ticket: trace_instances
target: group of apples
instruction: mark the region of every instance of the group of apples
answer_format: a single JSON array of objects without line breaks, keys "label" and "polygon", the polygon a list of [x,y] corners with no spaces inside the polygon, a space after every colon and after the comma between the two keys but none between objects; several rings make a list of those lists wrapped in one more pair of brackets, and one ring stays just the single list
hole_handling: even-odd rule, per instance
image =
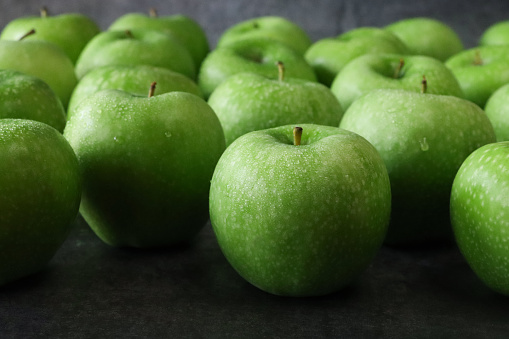
[{"label": "group of apples", "polygon": [[78,14],[48,15],[45,10],[42,16],[17,18],[6,25],[0,35],[0,207],[0,286],[41,269],[61,246],[78,211],[101,240],[113,246],[155,247],[170,246],[192,239],[210,219],[221,250],[237,272],[253,285],[273,294],[295,296],[321,295],[333,292],[352,282],[367,268],[383,243],[400,246],[455,239],[474,272],[494,290],[509,295],[509,141],[509,23],[502,22],[489,28],[481,38],[480,46],[466,51],[456,33],[442,22],[428,18],[407,18],[383,28],[363,27],[313,43],[303,29],[284,17],[268,16],[243,21],[225,30],[213,51],[201,26],[188,16],[130,13],[120,17],[104,32],[88,17]]}]

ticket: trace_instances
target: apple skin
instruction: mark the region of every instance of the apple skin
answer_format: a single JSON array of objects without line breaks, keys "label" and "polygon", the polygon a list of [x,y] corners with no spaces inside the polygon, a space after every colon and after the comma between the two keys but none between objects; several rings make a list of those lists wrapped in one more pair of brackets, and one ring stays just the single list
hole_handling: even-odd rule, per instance
[{"label": "apple skin", "polygon": [[[469,49],[455,55],[448,59],[445,64],[453,72],[465,94],[465,98],[477,104],[483,109],[488,99],[497,89],[505,84],[509,83],[509,45],[507,46],[481,46]],[[476,57],[480,57],[482,64],[476,64]]]},{"label": "apple skin", "polygon": [[[464,97],[463,91],[453,73],[441,62],[431,57],[414,55],[410,56],[390,54],[367,54],[350,61],[338,74],[331,86],[331,90],[338,99],[345,111],[356,99],[374,89],[402,89],[419,93],[422,89],[423,74],[427,80],[427,93],[449,95]],[[395,78],[394,75],[401,59],[405,60],[399,77]]]},{"label": "apple skin", "polygon": [[462,165],[457,174],[452,188],[451,199],[451,220],[456,241],[461,252],[476,275],[490,288],[505,295],[509,295],[509,264],[507,260],[509,249],[507,245],[509,238],[508,230],[509,226],[509,206],[508,202],[509,192],[509,142],[500,142],[483,146],[471,154]]},{"label": "apple skin", "polygon": [[74,65],[67,55],[57,46],[49,42],[33,40],[31,41],[23,39],[22,41],[0,40],[0,69],[7,69],[16,70],[23,73],[37,77],[46,82],[59,98],[66,109],[68,102],[75,86],[77,82]]},{"label": "apple skin", "polygon": [[263,16],[242,21],[228,28],[220,37],[217,43],[217,47],[221,47],[242,40],[256,38],[265,38],[283,43],[294,50],[302,56],[311,44],[311,40],[307,33],[297,24],[283,17],[277,16]]},{"label": "apple skin", "polygon": [[494,128],[497,139],[498,142],[505,141],[509,141],[509,83],[501,87],[494,92],[490,97],[487,102],[484,109]]},{"label": "apple skin", "polygon": [[315,71],[319,82],[330,87],[334,79],[344,66],[350,61],[361,55],[368,54],[408,54],[408,49],[402,41],[390,31],[384,29],[372,27],[361,27],[349,31],[334,38],[325,38],[317,41],[311,45],[305,54],[305,58]]},{"label": "apple skin", "polygon": [[209,98],[208,102],[220,120],[224,132],[227,145],[231,144],[235,139],[248,132],[295,123],[310,123],[337,127],[344,111],[338,101],[329,89],[320,83],[298,79],[291,79],[277,80],[253,73],[240,73],[230,77],[218,86]]},{"label": "apple skin", "polygon": [[166,68],[185,75],[194,80],[196,77],[196,70],[191,56],[186,48],[174,38],[164,33],[148,29],[133,29],[128,32],[124,31],[104,31],[97,35],[86,45],[79,58],[76,64],[76,74],[79,80],[88,72],[97,67],[109,65],[136,65],[143,64]]},{"label": "apple skin", "polygon": [[155,95],[173,91],[179,91],[188,92],[203,98],[201,90],[194,81],[183,75],[165,68],[146,65],[110,65],[96,68],[84,75],[76,86],[71,96],[68,108],[67,116],[70,117],[78,104],[85,98],[94,93],[104,89],[116,89],[143,96],[148,94],[147,89],[154,80],[157,84]]},{"label": "apple skin", "polygon": [[356,100],[345,113],[339,126],[363,136],[377,149],[385,163],[391,180],[392,200],[392,214],[385,244],[406,246],[420,243],[445,242],[453,240],[449,219],[450,191],[455,175],[465,158],[476,149],[495,140],[494,130],[484,111],[470,101],[452,96],[416,93],[403,90],[380,89],[369,93]]},{"label": "apple skin", "polygon": [[504,20],[506,21],[501,21],[494,24],[490,26],[483,32],[479,41],[479,45],[483,46],[490,45],[509,45],[509,20]]},{"label": "apple skin", "polygon": [[76,157],[72,149],[60,132],[48,125],[37,121],[21,119],[0,119],[0,184],[2,188],[0,196],[0,205],[2,209],[0,216],[0,247],[2,251],[0,262],[0,286],[34,273],[44,268],[54,255],[67,237],[78,212],[81,194],[81,180],[80,171]]},{"label": "apple skin", "polygon": [[38,78],[13,70],[0,70],[0,119],[10,118],[11,119],[26,119],[39,121],[48,124],[62,133],[66,123],[66,114],[64,109],[60,100],[51,89],[48,84]]},{"label": "apple skin", "polygon": [[201,66],[198,77],[198,83],[204,94],[207,99],[217,86],[230,76],[242,72],[250,72],[273,78],[278,78],[278,72],[275,71],[277,62],[282,62],[285,66],[285,78],[297,78],[316,82],[316,76],[313,70],[303,57],[292,49],[279,42],[267,39],[247,39],[233,42],[223,47],[218,47],[205,58]]},{"label": "apple skin", "polygon": [[301,146],[293,146],[292,131],[295,125],[287,125],[265,130],[251,132],[239,138],[230,145],[219,160],[212,179],[210,193],[210,218],[219,245],[226,258],[235,270],[251,284],[269,293],[286,296],[311,296],[328,294],[338,290],[352,282],[367,268],[382,244],[387,228],[390,212],[390,184],[384,164],[376,150],[362,137],[336,127],[304,124]]},{"label": "apple skin", "polygon": [[409,49],[410,54],[415,55],[424,55],[432,57],[444,62],[450,57],[462,51],[464,46],[459,36],[451,27],[440,21],[435,19],[423,17],[416,17],[412,18],[408,18],[397,21],[384,28],[398,36]]},{"label": "apple skin", "polygon": [[95,22],[87,16],[76,13],[68,13],[55,16],[30,16],[18,18],[11,21],[5,26],[0,35],[0,39],[5,40],[18,40],[33,28],[37,33],[25,38],[28,40],[41,40],[50,42],[55,44],[61,48],[71,60],[74,64],[85,46],[95,35],[99,34],[101,30]]},{"label": "apple skin", "polygon": [[141,248],[170,246],[191,240],[202,228],[208,220],[208,197],[210,182],[214,168],[225,147],[224,134],[216,115],[204,100],[193,94],[182,92],[171,92],[151,97],[142,97],[118,90],[104,90],[91,95],[78,106],[66,125],[64,135],[76,152],[83,175],[83,194],[80,212],[93,231],[107,244],[119,247],[136,247]]},{"label": "apple skin", "polygon": [[161,16],[151,17],[141,13],[128,13],[116,19],[107,30],[122,30],[142,28],[158,30],[170,35],[176,39],[187,48],[194,62],[196,70],[200,68],[201,63],[210,50],[209,43],[205,32],[201,26],[194,20],[188,16],[177,14],[179,15]]}]

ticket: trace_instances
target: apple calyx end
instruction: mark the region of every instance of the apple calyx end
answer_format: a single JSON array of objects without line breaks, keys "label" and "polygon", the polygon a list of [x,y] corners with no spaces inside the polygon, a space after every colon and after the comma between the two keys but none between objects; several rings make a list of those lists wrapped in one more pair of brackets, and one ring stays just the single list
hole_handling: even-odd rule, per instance
[{"label": "apple calyx end", "polygon": [[427,80],[425,76],[426,75],[423,75],[421,83],[421,93],[424,94],[427,92]]},{"label": "apple calyx end", "polygon": [[278,70],[278,80],[280,81],[284,81],[284,75],[285,71],[284,64],[282,61],[277,61],[276,63]]},{"label": "apple calyx end", "polygon": [[301,144],[301,140],[303,129],[302,127],[296,126],[293,130],[294,144],[295,146],[299,146]]},{"label": "apple calyx end", "polygon": [[18,39],[18,41],[22,41],[23,40],[29,36],[30,36],[36,33],[36,30],[34,29],[32,29],[26,33]]},{"label": "apple calyx end", "polygon": [[401,72],[403,68],[405,63],[403,58],[400,58],[399,63],[395,70],[393,77],[395,79],[397,79],[401,77]]},{"label": "apple calyx end", "polygon": [[152,82],[149,89],[148,98],[150,98],[154,96],[156,86],[157,82],[155,81],[153,82]]}]

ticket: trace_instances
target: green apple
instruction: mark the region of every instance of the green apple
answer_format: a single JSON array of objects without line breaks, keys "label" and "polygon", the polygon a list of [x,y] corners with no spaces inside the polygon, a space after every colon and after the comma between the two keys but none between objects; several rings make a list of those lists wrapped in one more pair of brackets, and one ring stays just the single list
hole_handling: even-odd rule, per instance
[{"label": "green apple", "polygon": [[484,111],[470,101],[452,96],[418,93],[402,90],[381,89],[370,92],[356,100],[344,114],[340,127],[359,134],[364,137],[377,149],[384,161],[391,181],[392,199],[392,213],[386,243],[394,245],[405,245],[453,240],[449,219],[449,207],[450,191],[455,175],[465,158],[476,149],[484,145],[495,141],[495,134],[492,126]]},{"label": "green apple", "polygon": [[66,109],[73,90],[77,82],[74,65],[67,55],[58,47],[52,43],[38,40],[28,40],[24,39],[20,41],[0,40],[0,69],[7,69],[16,70],[39,78],[46,82],[59,98]]},{"label": "green apple", "polygon": [[509,20],[503,20],[505,21],[500,21],[488,27],[482,34],[478,43],[482,46],[489,45],[509,45]]},{"label": "green apple", "polygon": [[176,39],[187,48],[194,62],[196,70],[200,67],[201,63],[210,50],[209,43],[206,34],[201,26],[194,20],[188,16],[177,14],[179,15],[160,16],[154,15],[150,16],[140,13],[128,13],[118,18],[110,25],[109,30],[129,30],[141,28],[154,29],[168,34]]},{"label": "green apple", "polygon": [[143,97],[117,90],[103,90],[90,96],[79,104],[68,121],[64,133],[77,155],[83,175],[83,194],[80,212],[97,236],[111,246],[150,247],[169,246],[189,240],[197,234],[208,220],[208,197],[210,182],[214,168],[225,147],[224,134],[216,115],[207,103],[196,95],[184,92],[172,92],[150,97]]},{"label": "green apple", "polygon": [[455,178],[452,188],[450,207],[451,211],[451,221],[456,241],[461,252],[476,275],[490,288],[502,294],[509,295],[509,263],[507,259],[509,255],[509,217],[509,205],[508,201],[509,193],[509,142],[506,141],[483,146],[475,151],[464,161]]},{"label": "green apple", "polygon": [[506,84],[495,91],[489,98],[486,104],[484,109],[494,128],[497,137],[497,141],[509,141],[509,84]]},{"label": "green apple", "polygon": [[285,66],[286,78],[297,78],[312,81],[316,81],[316,76],[312,68],[306,61],[303,56],[293,50],[280,42],[267,39],[245,39],[233,42],[223,47],[219,47],[210,53],[204,60],[201,66],[198,77],[198,83],[204,94],[205,98],[208,98],[215,88],[227,78],[232,75],[243,72],[250,72],[274,78],[278,78],[277,72],[274,72],[274,67],[278,62],[282,62]]},{"label": "green apple", "polygon": [[86,45],[79,58],[76,64],[76,73],[79,80],[88,72],[97,67],[109,65],[128,65],[130,66],[142,64],[166,68],[185,75],[194,80],[196,76],[196,70],[191,56],[186,48],[174,38],[164,33],[149,29],[131,29],[133,30],[107,31],[103,32],[97,35]]},{"label": "green apple", "polygon": [[40,17],[32,16],[21,17],[13,20],[8,23],[1,32],[0,39],[5,40],[18,40],[30,30],[35,29],[37,33],[26,38],[30,40],[41,40],[53,43],[60,47],[67,55],[74,64],[86,44],[96,35],[100,33],[100,29],[94,21],[85,15],[76,13],[69,13],[53,16],[49,16],[45,10],[43,10]]},{"label": "green apple", "polygon": [[445,61],[450,57],[462,51],[464,46],[459,36],[451,27],[440,21],[435,19],[424,17],[417,17],[413,18],[407,18],[394,22],[384,28],[398,36],[409,49],[410,54],[417,55],[424,55],[436,58],[441,61]]},{"label": "green apple", "polygon": [[53,127],[62,133],[64,129],[66,121],[66,114],[64,109],[60,100],[47,84],[40,79],[14,70],[0,70],[0,119],[24,119],[40,121]]},{"label": "green apple", "polygon": [[44,268],[58,250],[67,237],[78,210],[81,194],[81,179],[79,165],[73,150],[60,132],[45,123],[22,119],[0,119],[0,200],[1,212],[0,219],[0,286],[36,272]]},{"label": "green apple", "polygon": [[372,27],[361,27],[349,31],[333,38],[325,38],[317,41],[311,45],[305,54],[305,58],[315,71],[319,82],[324,83],[327,87],[331,85],[335,77],[346,64],[357,57],[366,54],[407,54],[408,50],[406,46],[398,37],[388,30]]},{"label": "green apple", "polygon": [[505,46],[481,46],[469,49],[455,55],[446,61],[446,66],[449,67],[454,74],[463,90],[466,99],[470,100],[478,105],[483,109],[489,97],[500,87],[509,82],[509,45]]},{"label": "green apple", "polygon": [[256,287],[273,294],[289,296],[306,296],[323,295],[339,290],[357,278],[369,265],[382,244],[386,232],[390,214],[390,186],[387,171],[380,156],[371,144],[358,135],[335,127],[307,124],[301,126],[301,140],[292,137],[293,124],[248,133],[234,141],[226,150],[218,162],[212,179],[210,191],[210,219],[221,250],[234,269],[245,279]]},{"label": "green apple", "polygon": [[[207,101],[218,117],[224,130],[227,145],[231,144],[235,139],[248,132],[295,123],[308,123],[333,126],[337,127],[343,114],[341,106],[329,88],[319,83],[298,79],[285,79],[283,75],[279,80],[252,73],[240,73],[230,77],[218,86]],[[281,76],[285,72],[281,70]]]},{"label": "green apple", "polygon": [[307,33],[297,24],[283,17],[277,16],[263,16],[242,21],[230,27],[222,33],[217,43],[217,47],[221,47],[242,40],[247,39],[260,38],[278,41],[293,49],[301,55],[303,55],[312,43]]},{"label": "green apple", "polygon": [[415,92],[420,92],[422,79],[424,75],[427,81],[427,93],[449,95],[464,97],[460,86],[453,73],[441,62],[431,57],[414,55],[410,56],[391,54],[366,54],[351,61],[343,68],[334,80],[331,86],[331,90],[336,96],[345,110],[359,97],[375,89],[402,89]]},{"label": "green apple", "polygon": [[73,91],[68,108],[67,116],[70,117],[78,104],[85,98],[94,93],[104,89],[116,89],[140,95],[146,94],[148,86],[153,82],[157,82],[157,94],[161,94],[173,91],[180,91],[192,93],[201,97],[203,96],[201,90],[195,82],[182,74],[164,68],[147,65],[110,65],[96,68],[92,70],[83,76]]}]

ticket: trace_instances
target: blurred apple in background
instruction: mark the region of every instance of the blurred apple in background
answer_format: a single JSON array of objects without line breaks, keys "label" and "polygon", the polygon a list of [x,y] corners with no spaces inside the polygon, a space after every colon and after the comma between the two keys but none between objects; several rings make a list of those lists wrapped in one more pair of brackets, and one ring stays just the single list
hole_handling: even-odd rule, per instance
[{"label": "blurred apple in background", "polygon": [[490,45],[509,45],[509,19],[504,21],[496,22],[487,28],[482,34],[479,40],[479,45],[483,46]]},{"label": "blurred apple in background", "polygon": [[490,97],[487,102],[485,106],[485,111],[493,126],[497,137],[497,141],[509,141],[509,84],[506,84],[494,92]]}]

